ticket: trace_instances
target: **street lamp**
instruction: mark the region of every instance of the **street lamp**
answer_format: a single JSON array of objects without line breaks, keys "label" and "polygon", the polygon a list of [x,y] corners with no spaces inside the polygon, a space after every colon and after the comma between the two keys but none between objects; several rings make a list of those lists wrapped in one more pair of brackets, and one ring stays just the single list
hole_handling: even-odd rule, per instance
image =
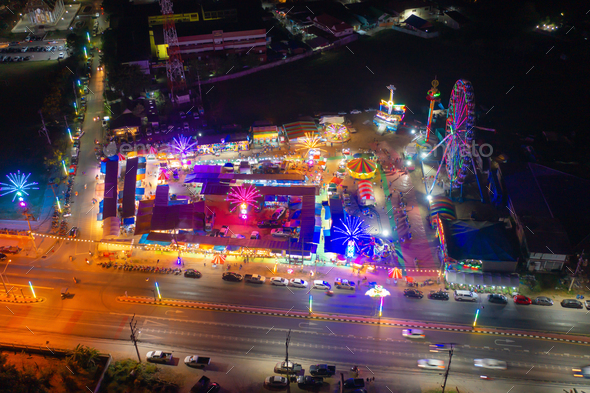
[{"label": "street lamp", "polygon": [[[4,270],[0,276],[2,279],[2,283],[3,283],[6,294],[8,297],[8,290],[4,279],[4,275],[6,270],[8,266],[11,261],[12,260],[8,260],[8,262],[7,262]],[[16,300],[16,297],[13,292],[13,296]]]},{"label": "street lamp", "polygon": [[30,280],[29,283],[29,285],[31,290],[33,294],[33,297],[36,299],[37,298],[32,284]]},{"label": "street lamp", "polygon": [[158,295],[159,300],[161,301],[162,298],[161,295],[158,283],[156,282],[155,284]]},{"label": "street lamp", "polygon": [[380,319],[382,315],[383,305],[383,297],[391,295],[389,291],[384,288],[380,285],[375,285],[375,287],[369,290],[364,294],[366,295],[375,298],[380,298],[380,303],[378,315]]}]

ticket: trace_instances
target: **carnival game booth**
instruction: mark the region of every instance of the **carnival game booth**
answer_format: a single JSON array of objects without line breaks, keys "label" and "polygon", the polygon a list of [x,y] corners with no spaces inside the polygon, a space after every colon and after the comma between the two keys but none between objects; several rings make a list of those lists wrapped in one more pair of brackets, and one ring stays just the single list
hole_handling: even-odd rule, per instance
[{"label": "carnival game booth", "polygon": [[372,183],[368,180],[362,180],[358,182],[358,197],[359,205],[364,206],[373,206],[375,203],[375,196]]},{"label": "carnival game booth", "polygon": [[305,139],[306,135],[319,135],[318,129],[314,121],[299,121],[297,122],[288,123],[283,125],[283,129],[290,143],[303,143]]},{"label": "carnival game booth", "polygon": [[201,155],[228,152],[235,152],[248,151],[250,146],[248,133],[238,133],[236,134],[231,134],[222,136],[218,135],[207,135],[200,137],[198,137],[196,151]]},{"label": "carnival game booth", "polygon": [[362,180],[371,179],[375,176],[377,168],[374,163],[364,158],[359,158],[351,160],[347,164],[347,170],[351,177]]},{"label": "carnival game booth", "polygon": [[515,272],[517,267],[519,252],[518,240],[515,231],[507,228],[505,222],[495,222],[464,220],[449,220],[442,218],[440,213],[436,215],[436,231],[441,245],[439,257],[443,260],[447,268],[452,265],[467,271],[476,271],[510,273]]},{"label": "carnival game booth", "polygon": [[279,146],[279,128],[276,126],[253,126],[250,130],[252,137],[253,143],[257,145],[268,145]]}]

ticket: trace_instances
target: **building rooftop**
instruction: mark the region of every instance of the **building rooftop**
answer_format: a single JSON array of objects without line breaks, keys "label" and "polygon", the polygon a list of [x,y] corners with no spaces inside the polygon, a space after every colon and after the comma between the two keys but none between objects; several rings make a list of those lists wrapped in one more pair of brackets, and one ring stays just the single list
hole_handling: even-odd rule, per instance
[{"label": "building rooftop", "polygon": [[[500,166],[508,194],[516,215],[525,222],[536,225],[544,232],[551,232],[547,236],[548,240],[540,241],[538,245],[541,250],[531,249],[531,243],[537,244],[538,237],[526,230],[527,242],[530,252],[547,252],[547,246],[552,247],[545,243],[551,239],[558,245],[568,246],[570,244],[573,249],[564,253],[569,254],[587,249],[590,238],[590,229],[583,224],[590,218],[590,205],[587,198],[590,193],[590,181],[574,176],[534,163],[525,164],[508,164]],[[567,235],[568,242],[564,244],[563,233]],[[553,248],[551,252],[558,253]]]},{"label": "building rooftop", "polygon": [[469,20],[469,19],[464,16],[457,11],[448,11],[444,13],[446,15],[455,21],[460,25],[468,24]]},{"label": "building rooftop", "polygon": [[117,30],[117,59],[122,63],[127,63],[136,61],[149,60],[151,56],[151,52],[149,40],[149,32],[147,22],[144,17],[134,17],[132,18],[126,18],[120,21]]},{"label": "building rooftop", "polygon": [[[225,33],[259,30],[266,30],[264,23],[261,21],[250,21],[230,22],[221,20],[219,21],[207,21],[179,23],[175,24],[179,41],[179,43],[183,43],[183,37],[188,37],[202,35],[208,35],[217,30],[221,30]],[[163,30],[163,25],[157,25],[153,27],[155,45],[164,45]]]}]

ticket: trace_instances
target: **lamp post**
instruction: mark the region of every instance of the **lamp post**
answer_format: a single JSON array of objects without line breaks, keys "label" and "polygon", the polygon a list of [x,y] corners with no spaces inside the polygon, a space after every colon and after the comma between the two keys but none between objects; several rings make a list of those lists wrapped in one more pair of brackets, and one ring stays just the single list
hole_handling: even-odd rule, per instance
[{"label": "lamp post", "polygon": [[369,290],[364,294],[366,295],[375,298],[380,298],[379,313],[378,311],[379,322],[382,315],[383,303],[383,298],[390,295],[390,292],[382,287],[381,285],[375,285],[375,287]]},{"label": "lamp post", "polygon": [[[2,282],[7,296],[8,298],[8,291],[4,277],[5,272],[8,266],[11,261],[12,260],[8,260],[8,262],[7,262],[4,270],[0,276],[2,278]],[[16,297],[13,292],[13,296],[16,300]]]}]

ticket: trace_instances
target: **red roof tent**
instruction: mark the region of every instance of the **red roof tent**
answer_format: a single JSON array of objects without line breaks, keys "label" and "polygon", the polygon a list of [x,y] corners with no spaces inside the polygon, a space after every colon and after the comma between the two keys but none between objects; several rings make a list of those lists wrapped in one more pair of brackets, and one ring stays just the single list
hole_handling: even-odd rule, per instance
[{"label": "red roof tent", "polygon": [[283,125],[283,128],[289,139],[291,141],[298,138],[304,137],[306,133],[310,133],[314,135],[318,134],[318,130],[316,124],[312,121],[299,121],[297,122],[288,123]]},{"label": "red roof tent", "polygon": [[359,181],[358,185],[359,197],[362,199],[375,199],[375,197],[372,184],[370,181],[366,180],[361,180],[363,181]]}]

